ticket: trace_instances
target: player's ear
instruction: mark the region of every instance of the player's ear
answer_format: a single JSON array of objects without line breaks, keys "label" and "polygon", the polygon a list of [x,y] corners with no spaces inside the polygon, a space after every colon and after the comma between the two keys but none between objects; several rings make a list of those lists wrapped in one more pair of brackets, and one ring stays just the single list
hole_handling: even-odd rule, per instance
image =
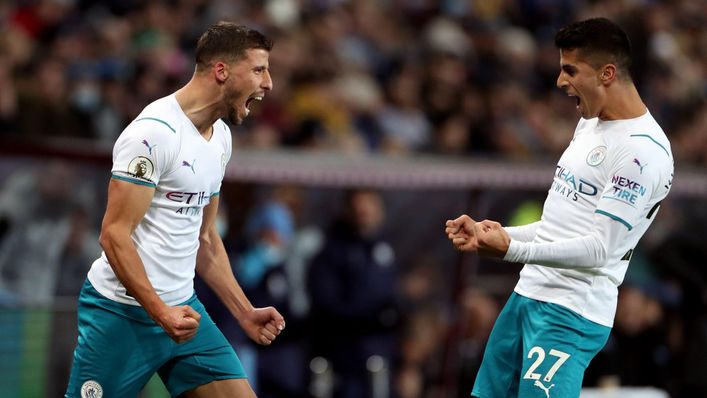
[{"label": "player's ear", "polygon": [[615,65],[613,64],[606,64],[601,68],[600,75],[600,79],[603,85],[604,84],[608,84],[615,80],[617,70]]},{"label": "player's ear", "polygon": [[215,61],[212,67],[212,72],[215,78],[218,83],[223,83],[228,80],[229,74],[228,65],[222,61]]}]

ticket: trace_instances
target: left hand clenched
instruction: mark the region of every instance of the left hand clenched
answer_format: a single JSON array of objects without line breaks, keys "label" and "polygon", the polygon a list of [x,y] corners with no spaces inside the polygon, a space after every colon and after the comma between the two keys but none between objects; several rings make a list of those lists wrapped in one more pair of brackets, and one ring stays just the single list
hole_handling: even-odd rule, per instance
[{"label": "left hand clenched", "polygon": [[479,254],[486,256],[503,258],[505,255],[509,247],[511,238],[502,226],[497,222],[489,220],[484,220],[474,225],[474,234],[476,237]]},{"label": "left hand clenched", "polygon": [[241,326],[249,337],[254,341],[262,345],[270,345],[282,331],[285,327],[285,321],[283,316],[273,307],[267,307],[263,308],[256,308],[244,314],[239,321]]}]

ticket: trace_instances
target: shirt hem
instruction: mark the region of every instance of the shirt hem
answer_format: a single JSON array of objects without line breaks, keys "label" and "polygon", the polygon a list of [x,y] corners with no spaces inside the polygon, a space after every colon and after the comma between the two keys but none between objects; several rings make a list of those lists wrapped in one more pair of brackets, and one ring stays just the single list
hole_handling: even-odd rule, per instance
[{"label": "shirt hem", "polygon": [[[89,269],[87,278],[96,290],[99,293],[107,299],[123,304],[134,306],[142,306],[137,300],[123,297],[117,295],[103,285]],[[188,293],[179,291],[171,292],[164,294],[157,294],[164,303],[169,306],[174,306],[185,302],[193,296],[194,292],[193,287]]]},{"label": "shirt hem", "polygon": [[514,292],[525,297],[562,306],[576,313],[580,316],[590,321],[606,327],[613,328],[613,318],[609,319],[597,317],[585,313],[575,306],[571,304],[558,299],[558,298],[549,297],[534,293],[531,293],[524,290],[516,285]]}]

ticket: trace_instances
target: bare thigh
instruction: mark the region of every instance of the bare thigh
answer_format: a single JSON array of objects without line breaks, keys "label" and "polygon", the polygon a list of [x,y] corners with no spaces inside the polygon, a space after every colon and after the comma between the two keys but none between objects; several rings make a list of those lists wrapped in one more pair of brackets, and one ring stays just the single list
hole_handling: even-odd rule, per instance
[{"label": "bare thigh", "polygon": [[216,380],[183,393],[186,398],[256,398],[256,395],[249,384],[247,379],[228,379],[224,380]]}]

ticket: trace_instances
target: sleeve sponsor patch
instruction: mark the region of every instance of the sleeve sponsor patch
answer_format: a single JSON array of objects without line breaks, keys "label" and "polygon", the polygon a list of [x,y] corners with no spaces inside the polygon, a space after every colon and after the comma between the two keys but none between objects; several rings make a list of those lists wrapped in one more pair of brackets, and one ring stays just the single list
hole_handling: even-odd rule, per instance
[{"label": "sleeve sponsor patch", "polygon": [[148,181],[151,181],[154,171],[154,165],[150,159],[146,157],[142,156],[138,156],[131,160],[126,171],[129,176],[137,178]]},{"label": "sleeve sponsor patch", "polygon": [[638,182],[629,178],[618,175],[614,175],[611,180],[613,187],[606,192],[604,196],[617,200],[630,205],[635,206],[639,197],[645,196],[647,192],[646,188]]}]

